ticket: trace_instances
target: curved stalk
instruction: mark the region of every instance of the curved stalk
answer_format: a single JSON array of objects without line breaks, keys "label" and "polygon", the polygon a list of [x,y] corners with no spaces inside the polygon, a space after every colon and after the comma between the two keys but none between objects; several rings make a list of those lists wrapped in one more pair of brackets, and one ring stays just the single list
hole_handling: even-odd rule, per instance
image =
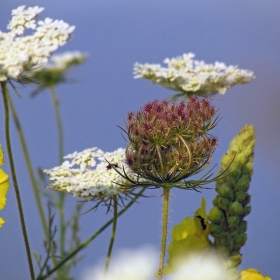
[{"label": "curved stalk", "polygon": [[[66,257],[61,261],[59,262],[57,266],[56,266],[52,269],[45,275],[39,275],[37,278],[37,280],[42,280],[46,279],[56,271],[61,268],[64,264],[78,253],[78,252],[87,247],[88,244],[92,241],[100,234],[113,222],[113,218],[106,223],[90,237],[73,251]],[[118,212],[117,216],[119,217],[127,210],[128,210],[137,199],[138,197],[142,195],[142,194],[145,190],[145,188],[142,188],[142,189],[120,212]]]},{"label": "curved stalk", "polygon": [[112,249],[114,244],[116,232],[117,221],[118,217],[118,209],[117,196],[114,196],[113,201],[114,199],[114,209],[113,224],[112,229],[110,242],[109,246],[106,260],[105,271],[104,276],[105,274],[105,280],[109,269],[109,267],[110,261]]},{"label": "curved stalk", "polygon": [[58,129],[59,143],[59,163],[62,164],[63,162],[63,157],[64,153],[63,146],[63,132],[61,116],[59,106],[59,101],[56,94],[55,90],[53,86],[51,86],[50,89],[52,99],[55,111],[57,125]]},{"label": "curved stalk", "polygon": [[168,217],[169,199],[170,189],[167,189],[163,187],[163,194],[164,192],[163,199],[163,204],[162,223],[162,229],[161,248],[160,257],[158,273],[157,279],[160,280],[162,279],[163,275],[163,271],[165,256],[166,247],[167,235]]},{"label": "curved stalk", "polygon": [[17,202],[20,219],[23,237],[24,239],[25,247],[28,261],[30,276],[32,280],[36,279],[35,278],[32,260],[29,244],[28,237],[25,224],[24,215],[21,200],[18,184],[16,174],[13,158],[13,156],[10,138],[9,125],[9,107],[7,95],[7,91],[6,84],[5,82],[1,82],[1,87],[2,91],[3,99],[5,114],[5,126],[6,142],[8,154],[10,165],[11,173]]},{"label": "curved stalk", "polygon": [[[59,158],[59,164],[62,164],[63,162],[64,149],[63,148],[63,130],[61,116],[59,106],[59,101],[56,94],[54,87],[55,86],[50,86],[50,90],[54,108],[55,112],[57,126],[58,130],[58,134]],[[59,214],[60,228],[60,255],[63,257],[65,254],[65,241],[66,229],[64,221],[64,211],[65,193],[62,192],[57,195],[59,196],[58,200],[56,204],[58,209]],[[62,274],[65,273],[62,270]]]},{"label": "curved stalk", "polygon": [[28,150],[24,135],[21,124],[14,105],[12,99],[9,94],[8,89],[7,92],[7,97],[11,111],[12,115],[14,119],[17,131],[19,137],[25,160],[32,187],[35,197],[36,202],[40,217],[44,232],[46,237],[48,236],[48,229],[46,219],[42,205],[39,192],[36,181],[32,166],[31,161]]}]

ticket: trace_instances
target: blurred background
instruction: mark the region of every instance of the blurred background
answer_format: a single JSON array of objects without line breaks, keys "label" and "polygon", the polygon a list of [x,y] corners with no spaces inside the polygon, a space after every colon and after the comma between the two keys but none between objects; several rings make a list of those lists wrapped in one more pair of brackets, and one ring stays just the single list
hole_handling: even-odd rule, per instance
[{"label": "blurred background", "polygon": [[[246,85],[239,85],[227,91],[225,95],[215,95],[212,100],[219,109],[222,119],[214,131],[219,137],[219,145],[211,164],[216,164],[227,150],[230,140],[248,123],[255,125],[257,139],[255,152],[254,173],[250,189],[252,197],[252,211],[248,218],[248,240],[242,251],[244,257],[240,269],[253,267],[274,279],[279,279],[280,193],[279,183],[280,179],[279,129],[280,113],[280,2],[276,0],[239,1],[209,0],[194,1],[188,0],[151,0],[147,1],[113,0],[42,0],[38,1],[0,0],[0,30],[6,32],[6,26],[11,17],[11,10],[21,5],[46,7],[39,19],[47,17],[61,19],[76,26],[72,40],[57,52],[80,50],[89,54],[87,61],[70,74],[70,82],[57,87],[58,96],[60,101],[65,140],[65,154],[96,146],[105,151],[112,151],[126,145],[117,126],[123,126],[126,113],[137,109],[145,102],[156,98],[163,99],[170,96],[171,92],[159,86],[154,86],[147,80],[133,78],[133,63],[161,63],[167,57],[171,58],[189,52],[196,53],[196,59],[211,63],[218,61],[253,70],[257,79]],[[46,89],[35,98],[29,98],[34,87],[18,85],[21,99],[11,90],[12,95],[21,120],[34,167],[51,168],[58,165],[57,130],[50,93]],[[122,248],[138,248],[148,243],[159,251],[161,230],[161,191],[154,190],[147,193],[153,198],[143,198],[119,219],[113,255]],[[30,279],[14,192],[11,184],[6,207],[0,214],[6,221],[0,232],[0,262],[1,280]],[[44,253],[42,245],[43,233],[22,152],[13,122],[11,132],[15,161],[32,252]],[[209,211],[215,194],[214,190],[206,190],[201,193],[172,190],[169,230],[187,215],[192,216],[200,204],[202,195],[206,198]],[[110,233],[110,227],[79,254],[84,258],[72,272],[74,279],[81,279],[84,271],[106,257]],[[101,207],[95,212],[90,212],[80,216],[82,241],[89,237],[113,215]],[[3,104],[1,99],[0,104],[0,142],[6,152],[4,133]],[[68,195],[65,212],[70,214],[78,202]],[[2,169],[9,173],[8,157]]]}]

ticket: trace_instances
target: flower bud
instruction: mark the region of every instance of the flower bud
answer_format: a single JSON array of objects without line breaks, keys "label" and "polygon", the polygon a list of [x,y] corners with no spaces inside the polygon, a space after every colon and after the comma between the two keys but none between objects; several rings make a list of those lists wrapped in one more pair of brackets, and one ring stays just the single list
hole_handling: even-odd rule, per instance
[{"label": "flower bud", "polygon": [[232,216],[237,215],[239,216],[243,214],[243,208],[241,204],[237,201],[236,201],[232,203],[231,204],[229,208],[229,211]]},{"label": "flower bud", "polygon": [[225,246],[220,245],[215,248],[222,254],[222,255],[227,257],[229,254],[229,248],[228,248]]},{"label": "flower bud", "polygon": [[218,197],[218,206],[223,210],[227,210],[229,206],[230,202],[228,199],[222,197]]},{"label": "flower bud", "polygon": [[237,266],[241,263],[242,259],[242,255],[237,251],[233,251],[230,255],[230,256],[227,262],[228,266],[228,268],[235,267],[239,267]]},{"label": "flower bud", "polygon": [[239,225],[239,232],[240,234],[246,232],[247,228],[247,221],[241,221]]},{"label": "flower bud", "polygon": [[241,246],[245,245],[245,244],[247,240],[247,235],[246,233],[242,233],[235,237],[234,242],[236,245],[240,245]]},{"label": "flower bud", "polygon": [[230,167],[228,178],[229,179],[231,183],[235,185],[237,183],[241,176],[241,170],[239,168],[231,169]]},{"label": "flower bud", "polygon": [[248,174],[252,175],[253,171],[253,164],[252,162],[248,162],[245,166],[242,167],[242,174]]},{"label": "flower bud", "polygon": [[239,221],[240,221],[238,216],[232,216],[228,217],[228,225],[231,230],[236,229],[238,227],[239,223]]},{"label": "flower bud", "polygon": [[246,196],[243,202],[243,205],[246,205],[250,203],[251,199],[251,194],[250,196],[247,192],[246,195]]},{"label": "flower bud", "polygon": [[247,206],[245,206],[243,210],[243,215],[246,216],[251,212],[251,206],[249,205]]},{"label": "flower bud", "polygon": [[229,153],[227,153],[223,155],[221,162],[221,168],[224,169],[228,168],[233,160],[233,156],[228,154]]},{"label": "flower bud", "polygon": [[213,201],[213,206],[218,207],[218,196],[217,196],[213,199],[212,203]]},{"label": "flower bud", "polygon": [[236,185],[235,186],[236,191],[240,191],[247,192],[249,188],[250,180],[247,178],[242,176],[238,181]]},{"label": "flower bud", "polygon": [[239,153],[235,156],[234,161],[233,160],[235,166],[241,167],[245,165],[247,160],[247,158],[245,154],[241,152],[242,153]]},{"label": "flower bud", "polygon": [[214,223],[216,224],[220,224],[224,219],[224,215],[222,211],[217,207],[213,207],[210,211],[208,215],[209,220]]},{"label": "flower bud", "polygon": [[246,197],[247,193],[240,191],[241,192],[236,192],[235,195],[235,200],[241,203],[246,199]]},{"label": "flower bud", "polygon": [[222,227],[218,225],[211,223],[209,226],[209,231],[212,236],[217,237],[221,235],[221,233],[225,232],[224,231]]},{"label": "flower bud", "polygon": [[220,196],[221,196],[230,200],[231,202],[234,198],[234,194],[233,190],[230,186],[224,185],[220,186],[219,185],[216,189],[216,190]]}]

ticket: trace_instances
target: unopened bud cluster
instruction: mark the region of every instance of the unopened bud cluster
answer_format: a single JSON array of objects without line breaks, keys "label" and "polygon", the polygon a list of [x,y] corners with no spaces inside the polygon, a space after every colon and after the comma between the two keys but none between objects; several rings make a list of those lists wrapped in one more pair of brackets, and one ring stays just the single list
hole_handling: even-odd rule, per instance
[{"label": "unopened bud cluster", "polygon": [[216,109],[210,103],[208,99],[199,99],[192,97],[186,102],[177,103],[157,100],[147,103],[137,112],[132,112],[128,113],[126,125],[126,131],[129,143],[126,150],[126,161],[129,167],[138,175],[156,183],[175,183],[187,178],[197,172],[203,167],[208,164],[217,143],[217,138],[208,133],[217,124]]},{"label": "unopened bud cluster", "polygon": [[228,168],[229,175],[216,182],[216,191],[218,193],[213,202],[214,206],[210,211],[208,216],[211,222],[210,227],[210,233],[214,238],[214,243],[216,247],[228,260],[228,267],[234,274],[238,274],[237,269],[242,259],[240,252],[241,247],[246,243],[247,237],[246,231],[248,222],[243,219],[251,212],[250,199],[248,192],[250,182],[253,171],[252,167],[255,141],[254,129],[252,125],[246,125],[237,136],[233,139],[227,152],[222,158],[221,165],[221,172],[223,172]]}]

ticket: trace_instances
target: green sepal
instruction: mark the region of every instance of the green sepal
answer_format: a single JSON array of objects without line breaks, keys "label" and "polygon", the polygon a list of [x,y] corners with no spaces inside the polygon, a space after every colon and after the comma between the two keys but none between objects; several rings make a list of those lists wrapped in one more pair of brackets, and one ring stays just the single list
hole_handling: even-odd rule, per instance
[{"label": "green sepal", "polygon": [[233,201],[234,197],[234,193],[232,188],[226,185],[220,185],[222,186],[217,186],[216,190],[217,192],[220,196],[230,200],[231,201]]},{"label": "green sepal", "polygon": [[213,207],[210,211],[208,215],[209,220],[214,223],[219,225],[220,224],[224,221],[225,217],[224,218],[224,213],[217,207]]},{"label": "green sepal", "polygon": [[231,216],[227,218],[228,222],[228,227],[232,230],[238,229],[237,228],[239,224],[240,220],[238,216]]},{"label": "green sepal", "polygon": [[219,237],[224,231],[224,230],[221,226],[211,223],[209,226],[210,234],[214,237]]},{"label": "green sepal", "polygon": [[240,234],[243,233],[247,231],[247,221],[241,221],[239,225],[239,232]]},{"label": "green sepal", "polygon": [[234,201],[236,202],[231,203],[229,209],[229,213],[234,216],[236,215],[241,216],[243,213],[243,207],[238,201]]},{"label": "green sepal", "polygon": [[250,214],[251,210],[251,206],[249,205],[248,205],[244,207],[243,210],[243,215],[246,216],[249,214]]},{"label": "green sepal", "polygon": [[222,197],[218,197],[217,201],[218,203],[219,208],[221,208],[223,210],[227,211],[230,204],[230,201],[227,199]]},{"label": "green sepal", "polygon": [[236,245],[240,245],[241,246],[245,245],[245,244],[247,240],[247,235],[246,233],[242,233],[235,237],[234,242]]}]

